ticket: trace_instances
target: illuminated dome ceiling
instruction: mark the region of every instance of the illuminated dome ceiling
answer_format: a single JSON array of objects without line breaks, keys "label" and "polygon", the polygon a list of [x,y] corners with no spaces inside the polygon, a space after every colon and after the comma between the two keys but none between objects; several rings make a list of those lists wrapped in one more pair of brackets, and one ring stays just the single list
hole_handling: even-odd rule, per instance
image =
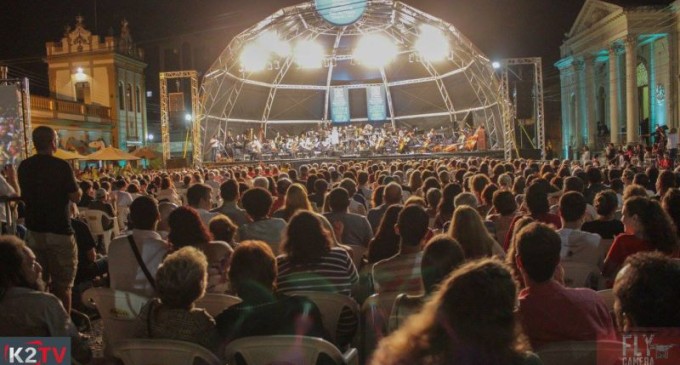
[{"label": "illuminated dome ceiling", "polygon": [[[201,120],[205,140],[215,136],[225,139],[227,129],[237,132],[252,128],[258,130],[262,125],[270,137],[273,131],[297,132],[314,127],[310,124],[338,122],[376,123],[391,122],[398,126],[423,129],[486,125],[491,149],[503,149],[503,123],[509,112],[490,61],[453,26],[437,18],[398,1],[375,1],[335,0],[339,11],[349,11],[348,7],[366,6],[358,20],[348,25],[334,25],[320,16],[329,9],[317,9],[313,1],[282,9],[235,37],[204,76],[201,93]],[[317,3],[334,3],[332,0],[317,0]]]}]

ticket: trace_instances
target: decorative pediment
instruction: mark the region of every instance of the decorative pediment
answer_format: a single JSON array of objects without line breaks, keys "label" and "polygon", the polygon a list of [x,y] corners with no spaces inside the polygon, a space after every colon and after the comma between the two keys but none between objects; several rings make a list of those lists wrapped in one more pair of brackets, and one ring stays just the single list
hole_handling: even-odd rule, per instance
[{"label": "decorative pediment", "polygon": [[85,46],[90,46],[92,35],[92,33],[84,27],[83,22],[83,17],[79,15],[76,18],[76,24],[74,30],[68,32],[67,37],[68,41],[70,45],[76,47],[78,51],[82,51]]},{"label": "decorative pediment", "polygon": [[610,15],[614,13],[622,11],[622,7],[604,1],[596,0],[586,0],[569,33],[568,36],[571,37],[589,29],[596,24]]}]

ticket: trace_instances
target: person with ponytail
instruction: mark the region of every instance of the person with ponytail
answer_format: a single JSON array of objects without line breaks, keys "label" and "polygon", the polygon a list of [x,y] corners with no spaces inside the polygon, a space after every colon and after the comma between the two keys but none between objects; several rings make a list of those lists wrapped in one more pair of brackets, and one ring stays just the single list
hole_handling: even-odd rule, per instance
[{"label": "person with ponytail", "polygon": [[658,202],[647,198],[639,197],[634,197],[625,201],[622,213],[622,219],[625,229],[624,233],[616,237],[604,261],[603,274],[611,280],[615,277],[627,257],[640,251],[659,251],[670,256],[677,257],[679,248],[678,239],[674,223]]}]

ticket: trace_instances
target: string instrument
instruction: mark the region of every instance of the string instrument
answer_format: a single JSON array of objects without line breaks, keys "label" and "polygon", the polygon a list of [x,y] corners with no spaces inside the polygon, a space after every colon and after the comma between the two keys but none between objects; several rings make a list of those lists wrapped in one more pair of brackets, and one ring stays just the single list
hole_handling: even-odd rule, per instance
[{"label": "string instrument", "polygon": [[474,134],[466,138],[466,140],[464,146],[465,150],[469,151],[473,151],[476,147],[477,146],[478,136],[477,134]]}]

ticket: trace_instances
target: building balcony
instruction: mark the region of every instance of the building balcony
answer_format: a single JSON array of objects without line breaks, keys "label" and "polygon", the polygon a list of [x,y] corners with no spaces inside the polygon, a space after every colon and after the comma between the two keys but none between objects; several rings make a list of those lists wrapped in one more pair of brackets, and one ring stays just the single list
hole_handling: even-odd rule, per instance
[{"label": "building balcony", "polygon": [[33,117],[43,119],[48,119],[70,121],[84,123],[92,123],[112,126],[113,122],[111,108],[97,105],[87,104],[77,102],[32,95],[30,97],[31,113]]}]

